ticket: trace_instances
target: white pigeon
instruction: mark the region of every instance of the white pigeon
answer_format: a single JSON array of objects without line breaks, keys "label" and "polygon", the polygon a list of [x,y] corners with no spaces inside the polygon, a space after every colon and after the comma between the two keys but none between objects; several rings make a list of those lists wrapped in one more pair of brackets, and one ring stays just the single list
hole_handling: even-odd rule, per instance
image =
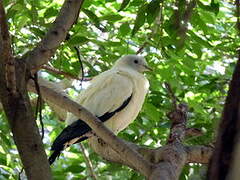
[{"label": "white pigeon", "polygon": [[[151,70],[143,57],[135,55],[126,55],[119,59],[111,69],[102,73],[95,77],[90,82],[90,86],[81,92],[76,101],[100,119],[113,133],[117,134],[128,126],[137,116],[140,111],[149,87],[149,82],[143,74],[143,72]],[[53,152],[49,159],[51,165],[64,149],[72,144],[77,143],[89,138],[93,135],[92,130],[86,123],[75,116],[71,114],[69,114],[66,121],[68,125],[55,140],[51,148]]]}]

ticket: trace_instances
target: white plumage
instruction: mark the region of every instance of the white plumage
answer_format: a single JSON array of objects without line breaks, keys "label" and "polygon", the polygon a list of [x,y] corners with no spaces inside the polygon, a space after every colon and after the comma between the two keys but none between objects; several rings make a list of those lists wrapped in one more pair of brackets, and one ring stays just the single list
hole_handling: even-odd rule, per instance
[{"label": "white plumage", "polygon": [[[141,73],[145,71],[150,70],[144,58],[136,55],[128,55],[119,59],[111,69],[102,73],[97,76],[90,82],[90,86],[86,89],[82,91],[76,99],[76,101],[104,122],[107,127],[116,134],[126,128],[137,116],[142,106],[149,87],[149,83],[145,76]],[[52,146],[52,150],[57,151],[59,155],[65,146],[73,143],[87,139],[87,135],[91,130],[91,128],[78,118],[70,113],[69,113],[66,121],[69,126],[63,130],[63,132],[57,137]],[[55,160],[55,158],[54,152],[50,161]],[[76,133],[78,130],[84,133]],[[78,135],[73,136],[74,133]],[[72,136],[67,138],[66,136]]]},{"label": "white plumage", "polygon": [[[121,64],[117,63],[113,68],[98,75],[90,82],[90,86],[86,89],[82,91],[80,95],[76,98],[76,102],[77,102],[87,109],[92,113],[98,117],[103,115],[108,112],[112,112],[122,105],[124,101],[132,95],[131,100],[125,109],[117,113],[111,118],[104,123],[109,129],[115,133],[117,133],[126,128],[136,117],[141,109],[144,99],[149,87],[149,83],[145,76],[127,64]],[[143,61],[145,67],[146,66],[145,61],[142,57],[134,55],[129,55],[117,60],[122,61],[126,59]],[[70,113],[69,112],[66,122],[69,125],[75,121],[80,119]]]}]

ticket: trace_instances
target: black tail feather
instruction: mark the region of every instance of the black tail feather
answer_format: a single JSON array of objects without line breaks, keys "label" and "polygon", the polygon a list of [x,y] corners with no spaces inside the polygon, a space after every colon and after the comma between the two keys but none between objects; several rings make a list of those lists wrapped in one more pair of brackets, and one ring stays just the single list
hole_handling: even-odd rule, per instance
[{"label": "black tail feather", "polygon": [[[54,162],[60,155],[64,148],[64,144],[59,145],[61,144],[58,145],[63,148],[60,150],[54,150],[54,151],[48,159],[50,165],[52,165]],[[78,143],[83,141],[89,138],[87,137],[83,137],[81,138],[77,141],[73,144]]]},{"label": "black tail feather", "polygon": [[[56,158],[60,156],[62,150],[63,151],[65,147],[65,144],[75,138],[79,138],[74,144],[85,140],[89,138],[88,137],[83,135],[85,135],[92,130],[85,122],[79,119],[71,124],[72,125],[69,125],[65,128],[63,130],[54,141],[51,147],[51,150],[54,151],[51,155],[48,160],[50,165],[56,160]],[[132,95],[126,99],[121,106],[114,111],[112,112],[107,112],[101,116],[97,117],[103,122],[104,122],[108,120],[117,113],[119,112],[126,107],[129,103],[132,97]]]},{"label": "black tail feather", "polygon": [[[63,130],[57,137],[54,141],[51,147],[52,152],[53,151],[57,151],[61,152],[65,147],[65,144],[70,141],[76,138],[80,138],[81,142],[83,140],[85,140],[84,135],[90,131],[91,131],[91,129],[86,123],[79,119],[70,125],[63,129]],[[81,137],[82,136],[84,137]]]},{"label": "black tail feather", "polygon": [[55,150],[51,155],[48,160],[50,165],[54,164],[53,163],[56,159],[57,158],[60,156],[61,151],[59,151]]}]

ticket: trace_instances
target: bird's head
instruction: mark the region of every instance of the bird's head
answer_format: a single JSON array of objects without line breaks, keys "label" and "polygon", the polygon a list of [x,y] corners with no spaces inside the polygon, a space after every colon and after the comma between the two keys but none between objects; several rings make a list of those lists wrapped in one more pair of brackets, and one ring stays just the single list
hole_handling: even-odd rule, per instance
[{"label": "bird's head", "polygon": [[134,55],[128,55],[124,56],[117,60],[117,61],[114,66],[117,67],[123,67],[130,68],[137,71],[141,73],[147,71],[152,71],[152,70],[148,65],[145,59],[143,58],[145,57]]}]

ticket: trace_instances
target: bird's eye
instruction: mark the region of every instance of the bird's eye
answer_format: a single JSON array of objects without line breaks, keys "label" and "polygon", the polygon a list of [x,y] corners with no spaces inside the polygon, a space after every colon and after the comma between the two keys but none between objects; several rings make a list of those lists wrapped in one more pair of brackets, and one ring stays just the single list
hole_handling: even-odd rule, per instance
[{"label": "bird's eye", "polygon": [[134,60],[134,63],[137,64],[138,64],[138,60]]}]

